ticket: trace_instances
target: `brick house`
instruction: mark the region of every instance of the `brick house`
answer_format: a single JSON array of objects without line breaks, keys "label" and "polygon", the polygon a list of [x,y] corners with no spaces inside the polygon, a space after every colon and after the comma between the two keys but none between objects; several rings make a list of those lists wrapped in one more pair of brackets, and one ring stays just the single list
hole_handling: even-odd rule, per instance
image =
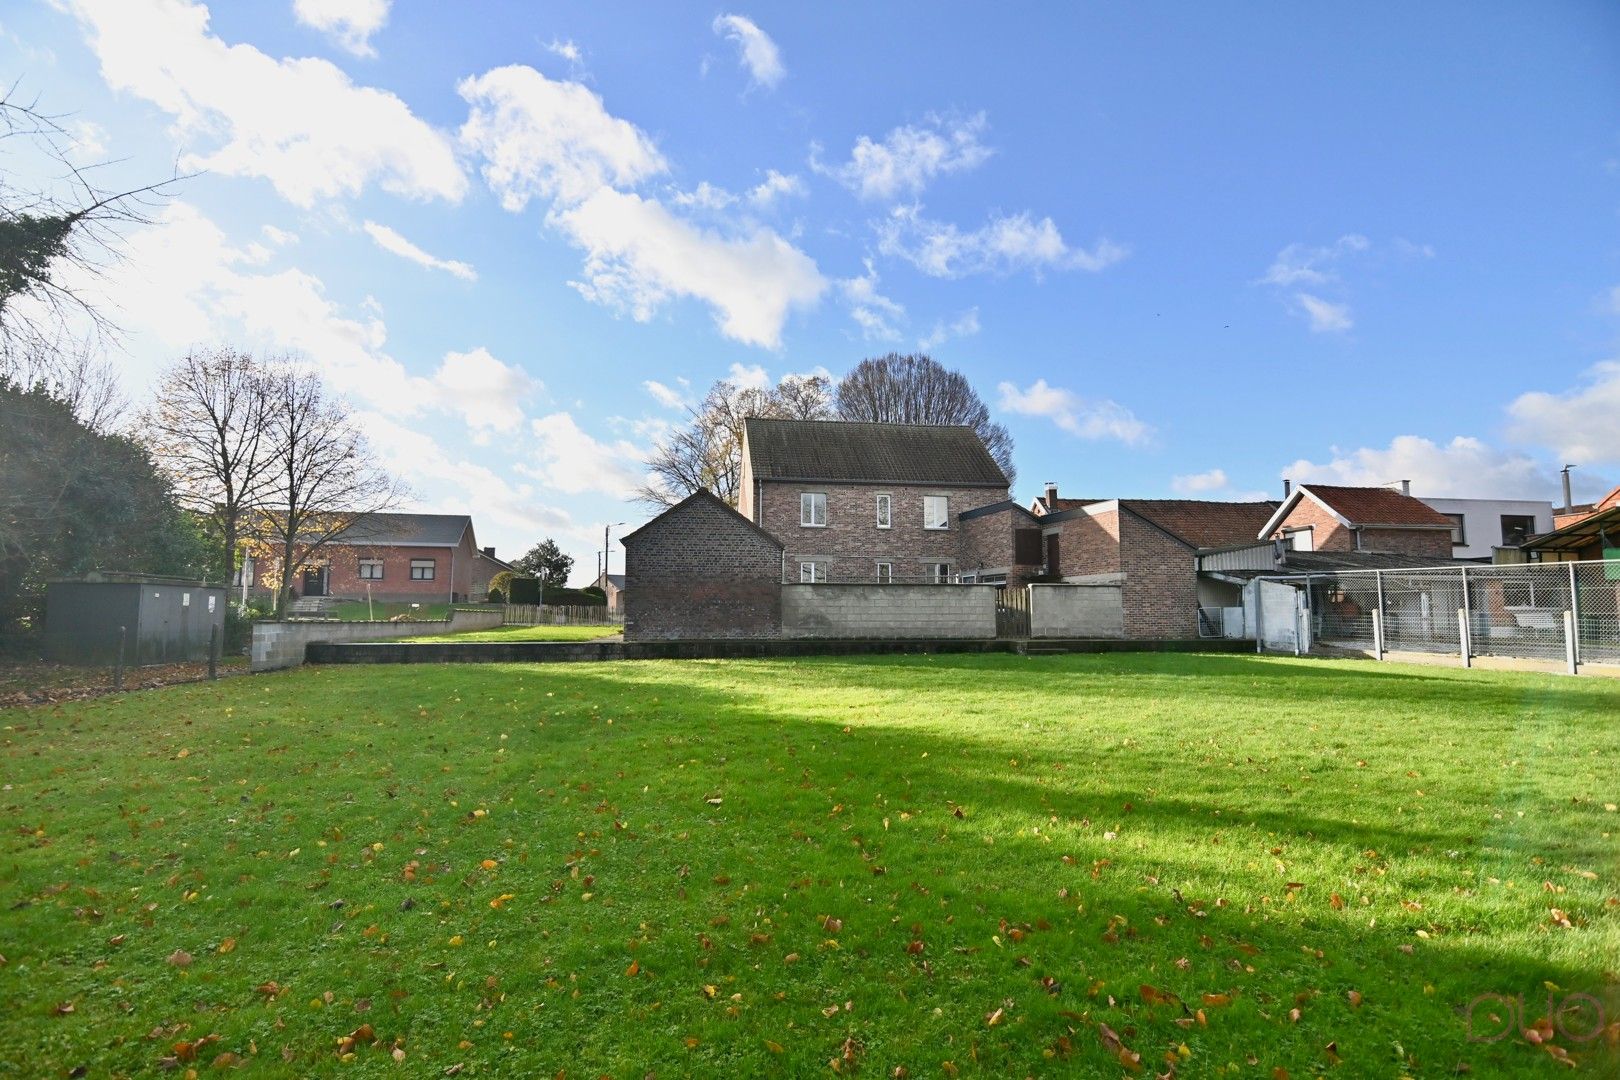
[{"label": "brick house", "polygon": [[780,634],[783,545],[776,537],[706,490],[700,490],[620,539],[627,552],[623,605],[627,640],[698,638],[770,638]]},{"label": "brick house", "polygon": [[[495,557],[494,548],[478,548],[470,516],[403,513],[377,513],[365,515],[322,545],[291,583],[294,596],[325,596],[393,602],[461,602],[484,599],[492,576],[511,566]],[[275,557],[256,556],[247,558],[247,581],[251,587],[264,579],[266,564],[275,563]]]},{"label": "brick house", "polygon": [[[980,580],[1014,571],[1011,518],[1029,516],[1009,498],[1007,478],[970,427],[749,418],[745,422],[738,512],[783,543],[787,579],[808,583],[941,583]],[[1005,528],[982,518],[1003,516]],[[980,521],[970,532],[965,521]]]},{"label": "brick house", "polygon": [[1040,512],[1030,514],[1040,528],[1044,578],[1078,584],[1119,583],[1125,637],[1141,639],[1185,639],[1199,637],[1198,612],[1200,597],[1198,558],[1200,551],[1250,542],[1276,510],[1278,503],[1132,499],[1076,500],[1066,509],[1056,500],[1055,487],[1049,485],[1047,501],[1037,501]]},{"label": "brick house", "polygon": [[1452,556],[1454,520],[1407,493],[1383,487],[1351,487],[1310,483],[1295,487],[1257,535],[1261,539],[1281,539],[1297,550],[1354,551],[1398,554],[1421,560],[1449,562]]}]

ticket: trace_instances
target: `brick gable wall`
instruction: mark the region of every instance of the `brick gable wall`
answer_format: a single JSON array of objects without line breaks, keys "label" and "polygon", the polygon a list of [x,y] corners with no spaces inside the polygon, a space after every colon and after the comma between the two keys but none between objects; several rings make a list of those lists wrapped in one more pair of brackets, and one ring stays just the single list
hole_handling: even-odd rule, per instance
[{"label": "brick gable wall", "polygon": [[1125,635],[1129,638],[1162,639],[1189,639],[1198,637],[1197,612],[1197,574],[1195,553],[1190,548],[1132,514],[1120,515],[1120,560],[1125,577],[1122,596]]},{"label": "brick gable wall", "polygon": [[781,631],[781,549],[734,511],[709,498],[698,498],[678,506],[626,539],[626,578],[623,599],[626,640],[778,637]]},{"label": "brick gable wall", "polygon": [[1286,529],[1311,527],[1314,550],[1347,552],[1356,550],[1409,555],[1424,559],[1451,560],[1452,548],[1449,530],[1439,529],[1368,528],[1361,530],[1361,545],[1358,550],[1356,533],[1307,496],[1301,498],[1273,533],[1272,538],[1284,537]]},{"label": "brick gable wall", "polygon": [[[958,514],[1006,500],[1006,489],[864,485],[765,481],[758,483],[759,503],[756,520],[786,546],[789,578],[796,581],[800,561],[824,562],[829,582],[875,582],[877,561],[891,562],[895,581],[925,581],[934,562],[949,562],[957,572],[977,565],[964,543],[964,527]],[[800,524],[800,494],[815,491],[827,496],[827,526],[805,527]],[[924,529],[923,496],[944,494],[949,500],[950,528],[943,530]],[[876,497],[880,492],[891,495],[892,528],[879,530],[876,525]]]},{"label": "brick gable wall", "polygon": [[1059,529],[1059,573],[1065,577],[1073,577],[1120,573],[1122,569],[1120,542],[1120,515],[1116,509],[1090,515],[1082,515],[1047,527]]},{"label": "brick gable wall", "polygon": [[1041,564],[1020,565],[1015,562],[1015,530],[1021,528],[1039,529],[1038,525],[1021,511],[1010,510],[984,515],[961,522],[961,570],[969,572],[1005,573],[1007,585],[1018,585],[1041,573]]}]

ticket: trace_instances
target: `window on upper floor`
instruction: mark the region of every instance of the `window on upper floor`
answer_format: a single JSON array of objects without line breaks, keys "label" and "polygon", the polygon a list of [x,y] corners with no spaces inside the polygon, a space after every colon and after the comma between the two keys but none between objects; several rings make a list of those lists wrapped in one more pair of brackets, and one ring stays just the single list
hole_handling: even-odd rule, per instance
[{"label": "window on upper floor", "polygon": [[949,528],[949,501],[947,496],[923,496],[924,528],[932,530],[943,530]]},{"label": "window on upper floor", "polygon": [[827,523],[827,506],[825,493],[803,492],[801,496],[801,527],[824,527]]},{"label": "window on upper floor", "polygon": [[1465,514],[1459,513],[1450,513],[1442,512],[1444,516],[1450,519],[1453,523],[1451,535],[1452,546],[1466,546]]},{"label": "window on upper floor", "polygon": [[878,529],[888,529],[892,527],[892,498],[890,494],[880,493],[875,496],[875,524]]},{"label": "window on upper floor", "polygon": [[1504,547],[1519,547],[1536,531],[1534,517],[1527,515],[1501,515],[1502,543]]}]

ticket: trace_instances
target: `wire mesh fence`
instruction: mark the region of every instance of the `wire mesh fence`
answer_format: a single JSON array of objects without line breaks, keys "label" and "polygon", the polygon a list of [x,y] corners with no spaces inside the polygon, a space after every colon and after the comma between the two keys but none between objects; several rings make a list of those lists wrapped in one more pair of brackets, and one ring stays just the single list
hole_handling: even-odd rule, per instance
[{"label": "wire mesh fence", "polygon": [[1577,663],[1620,663],[1620,560],[1375,570],[1356,570],[1276,576],[1265,579],[1300,589],[1307,643],[1379,652],[1401,651],[1573,661]]}]

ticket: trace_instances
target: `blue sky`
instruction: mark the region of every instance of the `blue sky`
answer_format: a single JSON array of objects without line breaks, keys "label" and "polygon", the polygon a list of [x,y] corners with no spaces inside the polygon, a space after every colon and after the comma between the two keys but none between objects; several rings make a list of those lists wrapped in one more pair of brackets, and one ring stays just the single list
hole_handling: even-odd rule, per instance
[{"label": "blue sky", "polygon": [[1074,6],[988,12],[982,5],[435,4],[379,1],[21,0],[0,15],[0,74],[71,120],[80,161],[113,160],[107,180],[197,171],[101,286],[125,330],[119,357],[137,401],[164,360],[194,342],[301,350],[354,402],[377,445],[430,509],[473,512],[482,540],[511,555],[552,534],[591,576],[603,524],[646,517],[625,499],[646,448],[713,379],[845,370],[864,356],[921,347],[968,374],[1016,439],[1022,498],[1050,479],[1077,496],[1275,495],[1283,477],[1373,484],[1411,478],[1419,494],[1556,497],[1556,468],[1571,461],[1582,494],[1620,482],[1620,12],[1614,3]]}]

